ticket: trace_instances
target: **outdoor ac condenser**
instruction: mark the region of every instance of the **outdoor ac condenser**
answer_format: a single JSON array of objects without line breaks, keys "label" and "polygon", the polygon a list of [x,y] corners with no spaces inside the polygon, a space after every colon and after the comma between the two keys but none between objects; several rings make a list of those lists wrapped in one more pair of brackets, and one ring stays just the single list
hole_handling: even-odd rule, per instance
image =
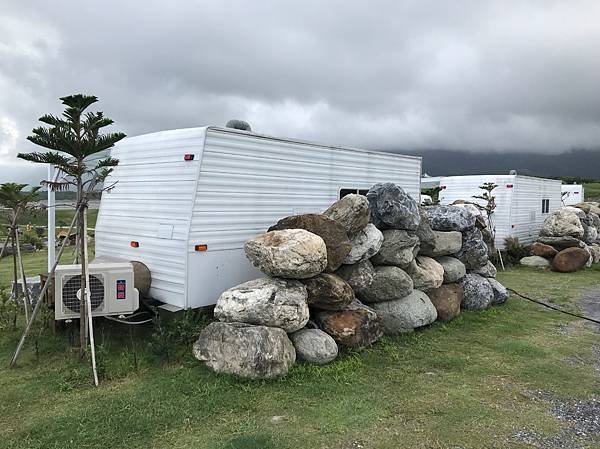
[{"label": "outdoor ac condenser", "polygon": [[[132,265],[128,263],[99,263],[89,265],[89,289],[91,301],[92,316],[99,316],[116,315],[133,313],[139,306],[139,293],[134,287],[134,273]],[[55,272],[55,320],[61,320],[79,318],[81,304],[81,265],[59,265]]]}]

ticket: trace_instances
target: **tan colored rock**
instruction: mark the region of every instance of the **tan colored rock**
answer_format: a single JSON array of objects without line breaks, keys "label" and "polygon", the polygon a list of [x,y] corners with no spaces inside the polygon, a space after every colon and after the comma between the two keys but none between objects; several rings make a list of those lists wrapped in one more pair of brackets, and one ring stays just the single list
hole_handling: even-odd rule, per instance
[{"label": "tan colored rock", "polygon": [[460,313],[460,308],[463,297],[464,291],[462,286],[455,283],[445,284],[435,289],[430,290],[428,293],[430,299],[437,311],[437,319],[440,321],[450,321],[457,317]]},{"label": "tan colored rock", "polygon": [[350,237],[362,230],[369,222],[370,214],[369,203],[365,195],[349,194],[340,199],[328,208],[323,214],[324,215],[334,220],[344,227]]},{"label": "tan colored rock", "polygon": [[247,241],[244,248],[247,257],[254,266],[269,276],[298,279],[310,278],[324,271],[327,266],[327,248],[322,238],[317,235],[302,229],[287,229],[278,231],[270,231]]},{"label": "tan colored rock", "polygon": [[549,245],[544,244],[540,242],[534,242],[531,247],[531,254],[537,256],[548,258],[553,258],[559,252],[555,248]]},{"label": "tan colored rock", "polygon": [[568,248],[561,251],[555,256],[552,262],[552,269],[555,271],[568,273],[577,271],[585,267],[590,257],[589,252],[585,249],[571,247],[573,248]]},{"label": "tan colored rock", "polygon": [[437,288],[442,285],[444,278],[444,270],[441,264],[431,258],[424,256],[417,256],[413,262],[409,266],[406,271],[413,280],[414,289],[421,290],[426,292],[431,289]]}]

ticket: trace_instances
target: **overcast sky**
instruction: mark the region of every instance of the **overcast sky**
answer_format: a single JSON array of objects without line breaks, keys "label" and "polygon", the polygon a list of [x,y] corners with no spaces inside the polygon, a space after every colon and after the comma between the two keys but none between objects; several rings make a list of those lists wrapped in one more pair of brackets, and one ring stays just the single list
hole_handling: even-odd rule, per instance
[{"label": "overcast sky", "polygon": [[57,97],[80,92],[98,95],[98,108],[117,122],[113,129],[134,135],[153,131],[210,124],[223,125],[230,118],[246,119],[257,132],[377,149],[412,149],[443,148],[479,151],[531,151],[557,152],[576,147],[600,147],[600,1],[490,1],[296,1],[114,1],[0,1],[0,182],[19,180],[37,183],[46,170],[29,163],[15,163],[15,153],[35,149],[25,139],[41,114],[62,111]]}]

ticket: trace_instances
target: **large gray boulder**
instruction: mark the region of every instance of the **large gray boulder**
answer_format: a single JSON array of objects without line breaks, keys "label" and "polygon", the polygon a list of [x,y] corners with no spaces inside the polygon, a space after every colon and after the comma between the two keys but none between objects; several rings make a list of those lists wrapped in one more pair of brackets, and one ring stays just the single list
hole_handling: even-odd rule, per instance
[{"label": "large gray boulder", "polygon": [[457,231],[462,232],[475,226],[476,221],[476,217],[465,208],[457,206],[441,206],[430,206],[425,208],[428,216],[430,225],[433,230],[442,231]]},{"label": "large gray boulder", "polygon": [[338,347],[335,341],[331,336],[319,329],[304,328],[288,335],[293,344],[296,352],[296,359],[321,365],[332,361],[338,356]]},{"label": "large gray boulder", "polygon": [[417,202],[400,187],[392,183],[375,184],[366,195],[369,202],[371,211],[371,222],[380,229],[392,229],[417,230],[420,222],[420,217]]},{"label": "large gray boulder", "polygon": [[590,212],[588,215],[590,226],[592,226],[594,227],[598,230],[600,230],[600,216],[597,214],[593,212]]},{"label": "large gray boulder", "polygon": [[464,310],[482,310],[489,307],[494,299],[494,292],[488,280],[488,279],[476,274],[468,274],[458,282],[463,288],[464,293],[461,308]]},{"label": "large gray boulder", "polygon": [[462,246],[455,256],[456,257],[463,262],[468,270],[473,270],[483,266],[488,262],[488,248],[483,239],[481,231],[475,227],[462,232]]},{"label": "large gray boulder", "polygon": [[509,296],[508,290],[499,282],[493,278],[487,278],[488,282],[492,288],[493,292],[493,298],[491,304],[496,305],[504,304],[508,300]]},{"label": "large gray boulder", "polygon": [[363,260],[369,259],[379,251],[383,242],[383,235],[377,227],[370,222],[365,228],[360,231],[351,238],[351,249],[343,263],[346,264],[353,264]]},{"label": "large gray boulder", "polygon": [[424,207],[419,206],[420,221],[419,226],[415,232],[415,234],[419,240],[421,250],[431,250],[433,247],[433,242],[435,237],[429,223],[429,219],[426,211]]},{"label": "large gray boulder", "polygon": [[339,346],[349,349],[358,350],[365,348],[378,340],[383,334],[380,315],[373,309],[355,300],[347,309],[339,311],[319,311],[314,315],[314,320],[318,327],[331,336]]},{"label": "large gray boulder", "polygon": [[326,271],[332,272],[341,266],[344,260],[349,253],[352,247],[348,236],[343,226],[336,221],[324,215],[316,214],[302,214],[285,217],[269,228],[268,231],[277,231],[287,229],[303,229],[321,237],[325,243],[327,252],[327,262]]},{"label": "large gray boulder", "polygon": [[406,268],[414,258],[415,253],[418,249],[419,240],[417,236],[404,230],[385,230],[383,233],[384,240],[378,253],[373,256],[371,260],[375,265],[393,265],[402,268]]},{"label": "large gray boulder", "polygon": [[356,294],[359,294],[371,285],[375,276],[375,271],[371,262],[367,259],[352,265],[342,265],[336,272],[336,274],[347,282],[352,288]]},{"label": "large gray boulder", "polygon": [[339,223],[346,231],[349,236],[352,236],[363,229],[369,223],[370,215],[369,203],[367,199],[364,195],[353,194],[349,194],[340,199],[328,208],[323,214]]},{"label": "large gray boulder", "polygon": [[270,278],[267,277],[249,281],[229,289],[222,293],[217,301],[214,311],[214,315],[219,321],[232,322],[242,322],[250,324],[281,328],[288,332],[293,332],[304,327],[309,320],[309,311],[307,303],[307,289],[300,281]]},{"label": "large gray boulder", "polygon": [[296,356],[294,346],[283,329],[263,326],[258,326],[242,323],[235,323],[213,322],[203,329],[193,347],[194,356],[216,372],[232,374],[251,379],[269,379],[285,375],[295,361]]},{"label": "large gray boulder", "polygon": [[340,277],[336,275],[328,273],[323,273],[312,278],[302,281],[306,287],[308,295],[307,301],[309,306],[327,310],[341,310],[354,301],[355,297],[352,287]]},{"label": "large gray boulder", "polygon": [[596,243],[594,243],[587,248],[590,253],[591,253],[592,257],[592,262],[595,263],[599,263],[600,261],[600,245]]},{"label": "large gray boulder", "polygon": [[563,208],[554,212],[546,218],[540,231],[540,236],[551,237],[561,237],[570,236],[579,239],[583,238],[585,232],[580,219],[576,211],[582,212],[585,215],[580,209],[571,208],[572,210]]},{"label": "large gray boulder", "polygon": [[444,271],[443,280],[443,284],[455,283],[466,275],[466,268],[464,264],[459,260],[454,257],[446,256],[442,256],[435,259],[442,266]]},{"label": "large gray boulder", "polygon": [[403,298],[395,300],[373,304],[373,307],[382,317],[383,328],[386,335],[396,335],[412,331],[416,328],[430,324],[437,319],[437,311],[427,295],[423,292],[415,289],[411,294]]},{"label": "large gray boulder", "polygon": [[556,237],[538,236],[538,242],[548,245],[553,247],[559,251],[566,248],[571,247],[581,247],[581,248],[585,245],[584,242],[577,238],[569,236]]},{"label": "large gray boulder", "polygon": [[488,260],[488,262],[484,265],[478,268],[471,271],[473,273],[478,274],[484,277],[489,278],[496,278],[497,272],[497,270],[495,266]]},{"label": "large gray boulder", "polygon": [[462,236],[461,232],[455,231],[433,231],[433,239],[428,245],[424,245],[420,250],[418,254],[430,257],[436,257],[454,254],[460,251],[462,246]]},{"label": "large gray boulder", "polygon": [[247,241],[244,248],[247,257],[254,266],[269,276],[298,279],[310,278],[324,271],[327,266],[327,248],[322,238],[317,235],[302,229],[286,229],[288,230],[273,231],[265,233]]},{"label": "large gray boulder", "polygon": [[443,283],[444,277],[444,268],[435,260],[425,256],[417,256],[407,269],[408,275],[412,278],[415,290],[416,289],[424,291],[440,287]]},{"label": "large gray boulder", "polygon": [[367,303],[374,303],[388,301],[401,298],[410,294],[413,289],[413,281],[409,275],[400,268],[393,266],[376,266],[374,269],[375,275],[370,285],[366,288],[357,293],[358,297],[363,301]]},{"label": "large gray boulder", "polygon": [[520,265],[528,267],[539,268],[550,268],[550,261],[547,259],[540,256],[528,256],[523,258],[519,260]]}]

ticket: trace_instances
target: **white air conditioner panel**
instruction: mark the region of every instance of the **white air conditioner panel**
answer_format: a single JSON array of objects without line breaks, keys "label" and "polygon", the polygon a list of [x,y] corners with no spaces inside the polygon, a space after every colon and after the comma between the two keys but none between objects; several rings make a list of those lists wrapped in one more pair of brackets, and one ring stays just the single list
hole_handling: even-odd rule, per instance
[{"label": "white air conditioner panel", "polygon": [[[99,263],[89,265],[89,271],[90,281],[89,290],[91,298],[92,316],[103,316],[133,313],[139,306],[139,293],[134,287],[133,266],[129,263]],[[59,320],[76,318],[80,317],[81,280],[80,276],[81,270],[81,265],[59,265],[55,273],[55,319]]]}]

